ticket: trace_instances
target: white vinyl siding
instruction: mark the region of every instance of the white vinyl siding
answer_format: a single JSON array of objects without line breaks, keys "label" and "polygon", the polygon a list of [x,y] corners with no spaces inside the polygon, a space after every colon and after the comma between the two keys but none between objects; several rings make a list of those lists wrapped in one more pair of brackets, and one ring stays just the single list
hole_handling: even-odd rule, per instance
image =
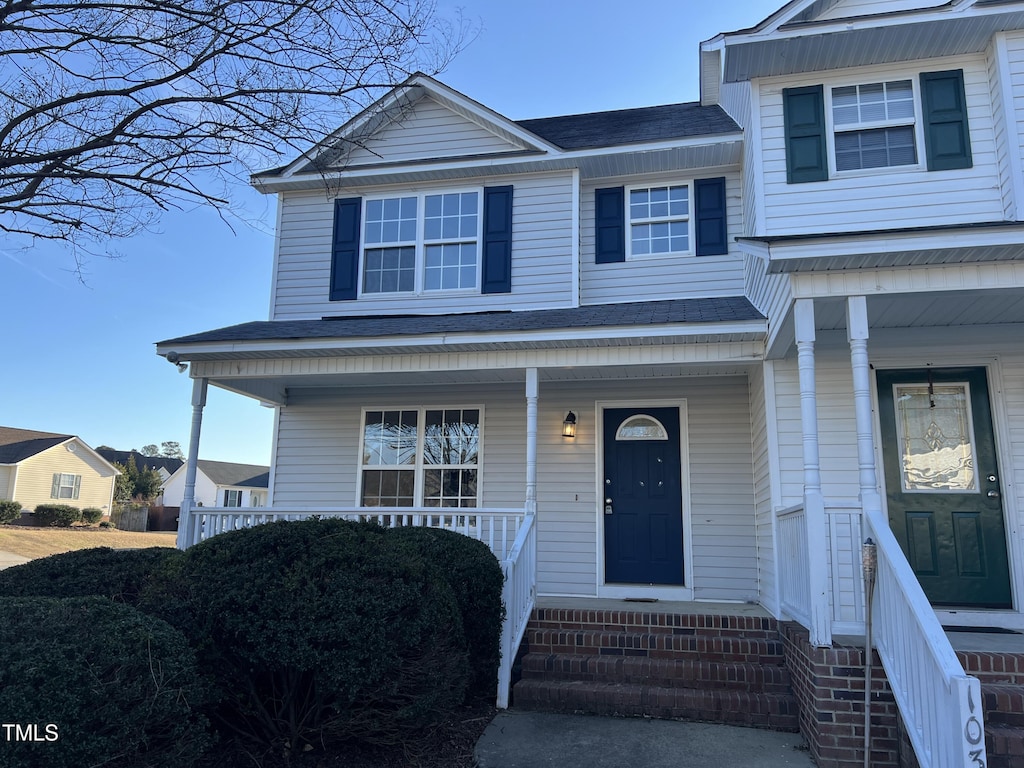
[{"label": "white vinyl siding", "polygon": [[[430,292],[417,296],[364,295],[359,300],[330,302],[328,298],[331,269],[334,202],[322,192],[284,193],[278,198],[281,207],[276,272],[271,319],[319,318],[325,316],[459,312],[560,307],[571,306],[573,265],[573,179],[570,172],[481,180],[483,186],[513,184],[512,293],[484,295],[464,293]],[[411,192],[406,188],[346,189],[344,196],[398,196]],[[437,193],[466,190],[465,182],[457,186],[423,186],[422,191]]]},{"label": "white vinyl siding", "polygon": [[[991,94],[986,60],[981,55],[843,71],[841,77],[821,74],[762,82],[760,92],[766,234],[799,234],[929,226],[1001,220],[1004,214],[994,133]],[[828,181],[787,185],[782,89],[823,83],[826,90],[840,85],[909,79],[917,83],[921,72],[963,69],[973,158],[973,168],[934,172],[915,166],[873,169],[834,175],[834,156],[829,161],[833,171]],[[918,155],[924,157],[923,143],[918,141]]]},{"label": "white vinyl siding", "polygon": [[771,447],[768,434],[765,376],[762,368],[754,368],[750,374],[750,395],[751,435],[754,481],[755,524],[759,593],[759,600],[764,606],[773,607],[777,601],[775,574],[775,559],[773,529],[774,525],[774,512],[772,500],[770,451]]},{"label": "white vinyl siding", "polygon": [[[595,189],[624,184],[623,179],[613,180],[606,179],[598,182],[589,181],[582,185],[580,227],[581,259],[581,304],[594,304],[649,300],[742,295],[743,288],[742,260],[734,255],[702,256],[671,254],[663,257],[646,256],[617,263],[595,264]],[[696,179],[726,175],[728,243],[743,232],[743,212],[740,200],[740,178],[737,172],[726,173],[709,170],[696,174]],[[677,174],[630,178],[627,187],[673,184],[681,180]]]},{"label": "white vinyl siding", "polygon": [[998,37],[989,50],[988,67],[989,84],[991,89],[994,121],[993,130],[997,162],[999,171],[1005,221],[1013,220],[1015,216],[1015,205],[1013,179],[1014,170],[1009,153],[1016,153],[1017,167],[1020,167],[1019,135],[1013,109],[1013,98],[1004,98],[1004,94],[1012,93],[1014,74],[1023,75],[1024,38],[1007,36],[1001,44]]},{"label": "white vinyl siding", "polygon": [[[544,594],[596,595],[598,553],[595,402],[599,401],[686,400],[689,425],[689,511],[692,527],[696,598],[750,600],[757,598],[757,567],[754,521],[754,488],[747,378],[733,376],[614,382],[542,382],[539,401],[538,464],[538,590]],[[525,394],[522,385],[424,386],[337,390],[293,390],[287,407],[282,408],[276,442],[275,506],[356,506],[361,410],[366,406],[399,408],[415,401],[421,407],[479,403],[484,411],[479,507],[523,507],[525,500]],[[578,436],[571,441],[561,437],[561,423],[569,409],[579,416]]]},{"label": "white vinyl siding", "polygon": [[759,195],[757,182],[761,160],[757,141],[759,134],[755,133],[755,126],[752,121],[752,100],[754,91],[750,82],[745,81],[738,83],[726,83],[721,86],[721,106],[745,131],[744,145],[743,149],[744,161],[741,177],[742,222],[743,226],[740,235],[747,236],[755,234],[758,230],[757,204]]},{"label": "white vinyl siding", "polygon": [[400,114],[392,124],[382,129],[361,146],[353,149],[348,159],[348,166],[355,166],[468,156],[515,151],[520,149],[473,122],[453,112],[430,98],[423,98],[404,114]]},{"label": "white vinyl siding", "polygon": [[[1007,162],[1011,168],[1015,165],[1018,170],[1024,163],[1024,100],[1024,32],[1007,33],[1006,40],[1006,50],[1009,68],[1008,76],[1012,103],[1005,106],[1006,111],[1012,116],[1010,125],[1004,126],[1005,134],[1001,134],[1000,149],[1007,154]],[[1007,206],[1007,220],[1016,219],[1016,211],[1024,209],[1024,200],[1009,200]],[[1024,179],[1019,177],[1013,180],[1017,189],[1024,188]],[[1017,153],[1011,165],[1009,158],[1009,152]],[[993,88],[999,88],[998,83],[994,83]],[[1011,197],[1013,193],[1008,193],[1007,198]]]}]

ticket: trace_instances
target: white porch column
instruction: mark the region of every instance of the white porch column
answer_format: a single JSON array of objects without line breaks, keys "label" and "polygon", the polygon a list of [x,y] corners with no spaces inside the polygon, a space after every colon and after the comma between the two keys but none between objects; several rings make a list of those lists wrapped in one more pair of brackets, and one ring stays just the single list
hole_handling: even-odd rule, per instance
[{"label": "white porch column", "polygon": [[828,596],[829,576],[825,554],[828,542],[825,521],[825,507],[821,483],[818,431],[814,344],[816,340],[813,299],[800,299],[795,302],[794,313],[799,372],[804,468],[804,505],[808,547],[807,558],[808,577],[810,589],[810,642],[817,647],[831,646],[832,641]]},{"label": "white porch column", "polygon": [[847,299],[847,334],[850,347],[857,437],[860,499],[863,511],[881,511],[881,502],[878,490],[870,390],[870,369],[867,345],[869,330],[865,296],[852,296]]},{"label": "white porch column", "polygon": [[192,418],[183,497],[179,514],[177,545],[178,549],[184,549],[198,541],[198,533],[191,512],[195,497],[195,489],[198,455],[203,412],[206,402],[208,382],[206,378],[193,379],[193,388],[191,400],[192,408]]},{"label": "white porch column", "polygon": [[527,368],[526,374],[527,425],[526,438],[526,514],[536,514],[537,506],[537,452],[539,380],[537,368]]}]

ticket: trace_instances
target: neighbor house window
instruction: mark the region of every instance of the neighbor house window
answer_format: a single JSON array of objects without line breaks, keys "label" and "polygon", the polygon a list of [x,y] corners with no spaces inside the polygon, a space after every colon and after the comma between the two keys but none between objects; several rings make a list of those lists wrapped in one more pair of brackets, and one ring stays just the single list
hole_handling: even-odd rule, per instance
[{"label": "neighbor house window", "polygon": [[480,408],[412,408],[404,409],[365,411],[363,421],[361,483],[361,505],[368,507],[442,507],[473,508],[477,506],[480,457]]},{"label": "neighbor house window", "polygon": [[835,166],[837,171],[912,165],[918,164],[915,134],[915,110],[914,91],[912,79],[891,81],[831,88],[832,118],[834,133]]},{"label": "neighbor house window", "polygon": [[60,499],[75,499],[79,498],[82,477],[81,475],[62,473],[54,473],[51,489],[51,498]]},{"label": "neighbor house window", "polygon": [[242,490],[224,490],[224,507],[242,507]]},{"label": "neighbor house window", "polygon": [[690,190],[688,185],[666,185],[628,189],[629,243],[631,257],[657,256],[690,252]]},{"label": "neighbor house window", "polygon": [[454,192],[367,200],[363,239],[362,292],[366,294],[411,293],[445,290],[476,289],[479,283],[480,197],[480,191]]}]

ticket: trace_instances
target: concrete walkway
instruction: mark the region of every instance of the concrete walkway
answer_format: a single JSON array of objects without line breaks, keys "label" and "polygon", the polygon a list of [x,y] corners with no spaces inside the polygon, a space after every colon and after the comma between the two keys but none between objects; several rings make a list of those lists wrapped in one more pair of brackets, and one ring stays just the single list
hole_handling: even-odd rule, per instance
[{"label": "concrete walkway", "polygon": [[815,768],[801,735],[721,725],[655,720],[549,714],[508,710],[499,713],[478,742],[475,753],[480,768],[619,768],[625,766],[650,768]]},{"label": "concrete walkway", "polygon": [[0,550],[0,570],[10,567],[28,562],[30,559],[6,551]]}]

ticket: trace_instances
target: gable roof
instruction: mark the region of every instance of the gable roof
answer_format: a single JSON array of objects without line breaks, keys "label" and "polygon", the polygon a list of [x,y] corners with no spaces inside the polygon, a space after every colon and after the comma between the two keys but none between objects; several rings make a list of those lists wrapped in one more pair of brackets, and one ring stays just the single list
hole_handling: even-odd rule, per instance
[{"label": "gable roof", "polygon": [[0,427],[0,464],[14,464],[38,454],[52,447],[74,439],[74,435],[52,433],[6,427]]},{"label": "gable roof", "polygon": [[516,121],[525,129],[566,150],[574,150],[664,141],[673,139],[724,134],[741,131],[736,122],[718,105],[704,106],[697,102],[684,103]]},{"label": "gable roof", "polygon": [[211,481],[220,486],[263,488],[269,487],[269,466],[241,464],[201,459],[197,461],[197,466]]},{"label": "gable roof", "polygon": [[137,468],[164,469],[168,474],[172,474],[185,463],[180,459],[169,457],[158,457],[146,456],[136,451],[123,451],[105,448],[96,448],[97,453],[109,462],[127,466],[130,458],[134,456]]}]

